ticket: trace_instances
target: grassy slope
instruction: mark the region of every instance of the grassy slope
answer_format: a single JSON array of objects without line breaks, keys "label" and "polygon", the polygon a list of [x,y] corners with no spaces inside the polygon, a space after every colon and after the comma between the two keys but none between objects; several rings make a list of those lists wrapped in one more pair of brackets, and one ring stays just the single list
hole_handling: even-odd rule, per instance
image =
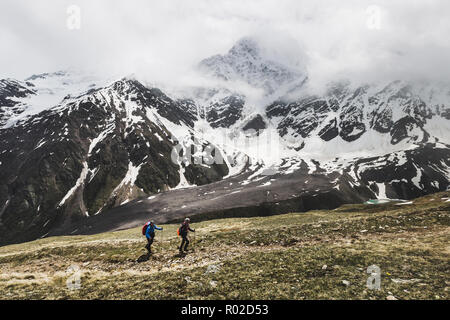
[{"label": "grassy slope", "polygon": [[[159,232],[153,247],[155,252],[148,262],[137,263],[136,259],[145,252],[145,240],[140,234],[140,228],[91,236],[72,236],[42,239],[33,242],[0,248],[0,298],[5,299],[21,298],[34,299],[190,299],[384,299],[390,294],[399,299],[449,299],[450,269],[450,203],[443,199],[450,197],[450,191],[414,200],[413,204],[399,205],[349,205],[330,211],[315,211],[260,218],[240,218],[206,221],[193,225],[197,230],[194,251],[184,257],[177,257],[176,225],[164,225],[164,232]],[[381,290],[366,289],[367,266],[377,264],[382,270]],[[66,282],[69,275],[66,271],[71,264],[81,267],[81,290],[67,290]]]}]

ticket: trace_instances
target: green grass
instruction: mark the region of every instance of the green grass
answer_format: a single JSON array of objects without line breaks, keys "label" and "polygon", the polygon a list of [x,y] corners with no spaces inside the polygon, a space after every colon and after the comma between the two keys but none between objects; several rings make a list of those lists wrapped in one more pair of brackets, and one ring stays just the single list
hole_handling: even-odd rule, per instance
[{"label": "green grass", "polygon": [[[155,253],[147,262],[137,263],[137,258],[145,253],[145,241],[138,228],[89,236],[72,236],[49,238],[0,248],[0,292],[2,299],[384,299],[391,294],[399,299],[449,299],[450,249],[449,245],[450,203],[441,199],[450,195],[449,191],[417,199],[410,205],[383,204],[379,205],[347,205],[331,211],[324,210],[265,217],[221,219],[192,224],[198,231],[192,239],[194,251],[183,257],[176,256],[179,239],[176,235],[177,225],[164,225],[164,232],[158,232],[153,248]],[[367,267],[374,264],[381,268],[381,290],[371,290],[366,287]],[[80,290],[68,290],[66,283],[70,274],[65,271],[75,264],[81,269]],[[208,272],[212,267],[216,272]]]}]

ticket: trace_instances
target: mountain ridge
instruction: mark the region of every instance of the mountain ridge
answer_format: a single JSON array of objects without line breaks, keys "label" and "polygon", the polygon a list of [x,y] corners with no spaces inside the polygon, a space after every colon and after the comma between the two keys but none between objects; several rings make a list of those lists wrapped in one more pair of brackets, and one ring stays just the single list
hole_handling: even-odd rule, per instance
[{"label": "mountain ridge", "polygon": [[[347,203],[386,198],[409,199],[430,193],[446,190],[450,184],[450,91],[444,87],[420,86],[396,80],[379,86],[364,85],[355,87],[343,82],[333,83],[323,95],[306,94],[307,74],[292,73],[284,66],[262,59],[255,44],[245,39],[232,48],[227,55],[207,59],[209,67],[233,71],[227,81],[247,81],[249,85],[265,87],[261,80],[268,76],[270,88],[264,89],[267,94],[280,93],[271,103],[256,107],[245,93],[218,87],[214,90],[198,88],[192,97],[172,96],[155,87],[148,87],[133,77],[108,81],[78,74],[72,78],[69,72],[47,73],[30,77],[27,82],[0,80],[0,120],[4,125],[0,130],[0,243],[25,241],[52,234],[72,234],[112,218],[118,225],[134,226],[151,217],[165,222],[187,215],[264,209],[267,214],[309,210],[325,204],[328,210]],[[289,98],[282,86],[300,83],[301,98]],[[29,97],[57,103],[34,107]],[[242,55],[248,59],[244,69],[234,69],[242,60]],[[236,57],[238,63],[226,64]],[[264,63],[270,63],[270,68],[264,70]],[[271,67],[281,71],[273,75]],[[256,74],[254,81],[245,80]],[[201,188],[206,185],[210,193]]]}]

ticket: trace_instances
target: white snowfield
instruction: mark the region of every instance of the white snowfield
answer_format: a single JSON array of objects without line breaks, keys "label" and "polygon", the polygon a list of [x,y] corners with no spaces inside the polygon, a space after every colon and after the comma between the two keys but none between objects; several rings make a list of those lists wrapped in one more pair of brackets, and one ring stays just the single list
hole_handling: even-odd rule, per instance
[{"label": "white snowfield", "polygon": [[43,111],[54,107],[62,103],[66,99],[75,98],[92,89],[100,88],[111,82],[111,79],[105,79],[93,74],[88,74],[75,71],[61,71],[53,73],[31,76],[20,83],[37,94],[27,96],[24,98],[18,98],[14,99],[21,104],[24,110],[20,113],[9,118],[3,128],[8,128],[26,119]]}]

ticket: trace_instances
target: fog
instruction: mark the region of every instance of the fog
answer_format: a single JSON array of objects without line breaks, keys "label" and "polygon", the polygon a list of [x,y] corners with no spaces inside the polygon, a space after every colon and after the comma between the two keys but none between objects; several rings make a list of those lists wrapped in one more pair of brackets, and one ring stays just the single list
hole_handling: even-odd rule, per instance
[{"label": "fog", "polygon": [[[177,0],[159,1],[137,0],[118,1],[110,0],[83,1],[25,0],[1,0],[0,5],[0,78],[9,77],[23,79],[33,74],[68,69],[94,71],[99,73],[123,75],[135,74],[152,82],[158,82],[191,85],[201,81],[193,71],[193,67],[202,59],[215,54],[226,53],[236,41],[245,36],[258,37],[272,58],[287,65],[305,68],[312,84],[319,85],[341,77],[359,81],[373,81],[398,79],[450,82],[450,2],[446,0],[395,0],[375,1],[355,0],[341,1],[257,0],[243,1],[197,0],[193,1]],[[73,12],[67,11],[72,4],[80,9],[79,29],[73,27]]]}]

